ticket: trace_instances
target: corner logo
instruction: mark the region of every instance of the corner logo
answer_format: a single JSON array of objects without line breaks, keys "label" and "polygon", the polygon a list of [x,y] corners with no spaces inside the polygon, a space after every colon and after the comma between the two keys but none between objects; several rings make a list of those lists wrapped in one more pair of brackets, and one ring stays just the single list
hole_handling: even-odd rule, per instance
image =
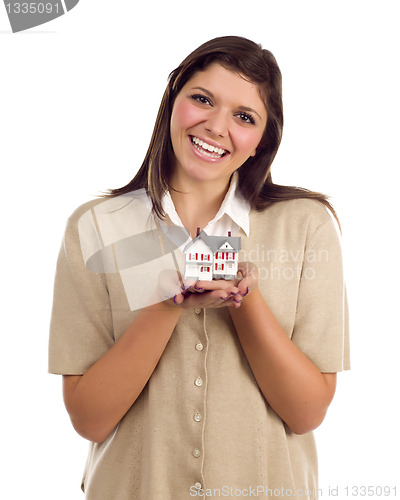
[{"label": "corner logo", "polygon": [[43,24],[63,15],[76,6],[79,0],[50,0],[25,2],[21,1],[5,0],[4,2],[13,33],[21,31]]}]

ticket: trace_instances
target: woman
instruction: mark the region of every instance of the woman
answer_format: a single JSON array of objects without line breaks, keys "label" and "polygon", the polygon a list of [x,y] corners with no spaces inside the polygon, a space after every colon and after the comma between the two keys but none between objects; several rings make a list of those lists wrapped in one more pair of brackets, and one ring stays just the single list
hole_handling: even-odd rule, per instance
[{"label": "woman", "polygon": [[[317,499],[317,463],[312,431],[322,422],[335,391],[337,372],[349,367],[346,311],[339,242],[325,196],[302,189],[273,185],[270,168],[280,142],[283,122],[280,71],[272,54],[251,41],[238,37],[221,37],[205,43],[188,56],[170,76],[147,155],[136,177],[126,187],[112,191],[109,197],[87,203],[70,216],[58,262],[50,339],[50,372],[63,374],[64,401],[76,431],[92,442],[82,486],[88,499],[184,499],[196,496],[267,496]],[[182,282],[183,249],[199,227],[211,235],[231,234],[242,238],[242,251],[237,280]]]}]

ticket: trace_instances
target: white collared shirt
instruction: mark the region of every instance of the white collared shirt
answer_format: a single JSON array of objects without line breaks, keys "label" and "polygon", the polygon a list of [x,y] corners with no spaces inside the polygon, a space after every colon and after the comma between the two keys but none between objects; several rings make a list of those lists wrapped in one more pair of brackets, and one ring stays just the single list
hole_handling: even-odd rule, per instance
[{"label": "white collared shirt", "polygon": [[[214,218],[203,228],[207,235],[212,236],[227,235],[230,230],[232,236],[240,236],[241,229],[247,237],[250,232],[249,215],[251,207],[240,191],[238,184],[238,173],[234,172],[231,181],[229,189],[222,203],[220,208]],[[168,191],[162,199],[162,206],[165,213],[170,219],[172,223],[180,227],[184,227],[176,210],[172,199]],[[191,239],[189,235],[188,239],[180,248],[184,248]]]}]

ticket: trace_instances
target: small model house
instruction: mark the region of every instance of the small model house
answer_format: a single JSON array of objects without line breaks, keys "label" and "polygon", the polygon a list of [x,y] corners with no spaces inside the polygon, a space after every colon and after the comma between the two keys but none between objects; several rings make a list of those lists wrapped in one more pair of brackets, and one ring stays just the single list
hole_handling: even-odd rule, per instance
[{"label": "small model house", "polygon": [[210,281],[214,279],[224,279],[228,280],[236,278],[238,266],[238,253],[240,249],[241,240],[240,237],[232,237],[229,231],[228,236],[209,236],[203,231],[198,231],[197,235],[192,241],[188,243],[184,249],[185,257],[185,272],[184,279],[206,280]]}]

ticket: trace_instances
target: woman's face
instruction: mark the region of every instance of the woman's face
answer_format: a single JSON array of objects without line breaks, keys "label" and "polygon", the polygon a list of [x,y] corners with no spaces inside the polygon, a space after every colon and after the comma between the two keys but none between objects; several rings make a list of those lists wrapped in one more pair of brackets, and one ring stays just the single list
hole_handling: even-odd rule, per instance
[{"label": "woman's face", "polygon": [[255,155],[257,146],[261,140],[267,121],[267,112],[256,85],[247,81],[236,73],[226,69],[217,63],[213,63],[204,70],[196,73],[182,88],[175,101],[170,121],[171,140],[176,160],[171,183],[173,187],[180,188],[187,181],[214,181],[228,184],[231,174],[236,170],[251,156]]}]

